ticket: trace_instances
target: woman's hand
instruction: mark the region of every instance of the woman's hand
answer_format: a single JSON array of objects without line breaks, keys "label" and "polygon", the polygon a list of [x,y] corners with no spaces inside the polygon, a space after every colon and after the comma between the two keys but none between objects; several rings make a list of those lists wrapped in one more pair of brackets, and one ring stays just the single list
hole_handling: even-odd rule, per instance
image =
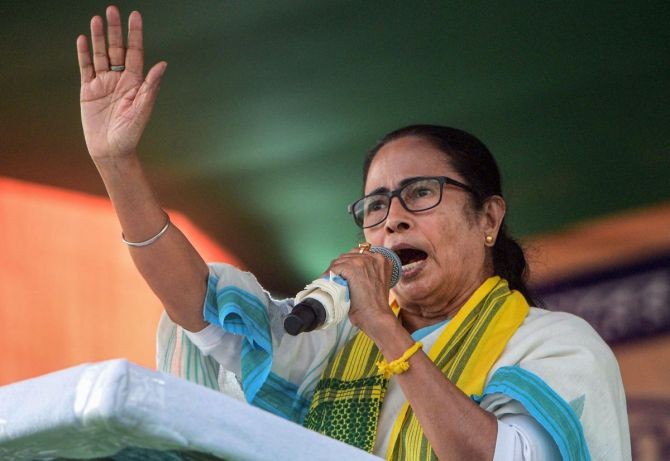
[{"label": "woman's hand", "polygon": [[[166,215],[144,173],[135,151],[152,110],[166,63],[158,62],[145,76],[143,71],[142,18],[138,12],[130,13],[127,49],[123,44],[121,21],[118,8],[111,6],[106,9],[107,23],[107,45],[105,37],[102,18],[96,15],[91,21],[92,58],[86,37],[82,35],[77,38],[77,48],[81,79],[81,109],[83,129],[88,150],[101,176],[119,219],[124,235],[128,240],[138,242],[153,236],[165,225]],[[171,225],[162,237],[151,245],[140,248],[131,248],[130,253],[137,268],[153,291],[158,296],[171,319],[189,331],[199,331],[207,325],[202,318],[202,306],[206,291],[209,272],[208,266],[187,239],[175,226]]]},{"label": "woman's hand", "polygon": [[[158,62],[144,77],[142,18],[138,11],[133,11],[129,17],[129,28],[127,48],[123,45],[122,29],[119,11],[115,6],[109,6],[106,11],[107,21],[107,35],[108,47],[106,44],[102,18],[98,16],[92,17],[90,25],[93,56],[92,61],[86,36],[80,35],[77,39],[77,49],[81,78],[80,98],[82,122],[87,147],[93,160],[120,158],[134,154],[138,143],[150,116],[158,91],[161,78],[167,66],[166,62]],[[111,70],[111,66],[125,66],[125,70],[115,71]]]},{"label": "woman's hand", "polygon": [[390,283],[392,271],[392,263],[385,258],[382,254],[366,251],[361,254],[358,249],[354,249],[341,255],[336,259],[332,261],[328,270],[343,277],[348,281],[351,304],[349,316],[351,322],[372,337],[374,328],[382,325],[382,319],[397,321],[388,304]]}]

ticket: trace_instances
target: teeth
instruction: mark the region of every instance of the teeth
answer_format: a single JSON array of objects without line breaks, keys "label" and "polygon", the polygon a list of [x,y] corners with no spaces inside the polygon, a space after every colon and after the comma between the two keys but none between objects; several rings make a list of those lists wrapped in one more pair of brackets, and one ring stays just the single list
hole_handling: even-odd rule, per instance
[{"label": "teeth", "polygon": [[409,263],[405,265],[402,266],[403,271],[408,271],[413,269],[423,261],[414,261],[416,262]]}]

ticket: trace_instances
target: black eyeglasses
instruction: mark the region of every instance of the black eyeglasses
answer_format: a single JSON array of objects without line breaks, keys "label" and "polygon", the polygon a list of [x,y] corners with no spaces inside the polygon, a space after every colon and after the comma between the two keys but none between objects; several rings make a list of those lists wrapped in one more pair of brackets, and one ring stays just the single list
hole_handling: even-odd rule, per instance
[{"label": "black eyeglasses", "polygon": [[356,225],[362,228],[367,228],[375,226],[387,219],[392,198],[397,197],[402,206],[410,212],[424,211],[435,207],[441,202],[444,184],[450,184],[477,195],[475,191],[467,185],[445,176],[438,177],[422,177],[410,178],[398,189],[386,192],[378,192],[365,196],[348,206],[348,212],[352,215]]}]

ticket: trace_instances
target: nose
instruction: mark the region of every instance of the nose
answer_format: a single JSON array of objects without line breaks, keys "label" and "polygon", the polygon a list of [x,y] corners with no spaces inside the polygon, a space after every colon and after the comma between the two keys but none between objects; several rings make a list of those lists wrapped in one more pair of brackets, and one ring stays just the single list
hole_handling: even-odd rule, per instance
[{"label": "nose", "polygon": [[411,213],[404,208],[401,203],[399,197],[392,197],[389,206],[389,210],[385,224],[385,229],[388,234],[403,231],[410,229],[412,225],[411,220]]}]

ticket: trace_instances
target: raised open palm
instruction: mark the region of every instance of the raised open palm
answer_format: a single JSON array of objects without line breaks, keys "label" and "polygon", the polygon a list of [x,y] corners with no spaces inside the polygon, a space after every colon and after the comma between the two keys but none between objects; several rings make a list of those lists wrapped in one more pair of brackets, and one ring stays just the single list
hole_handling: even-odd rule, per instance
[{"label": "raised open palm", "polygon": [[129,15],[127,49],[123,43],[122,29],[119,11],[116,7],[111,6],[106,9],[107,25],[107,45],[106,43],[102,18],[98,16],[92,17],[91,25],[92,58],[86,36],[80,35],[77,39],[77,49],[81,78],[80,98],[82,122],[86,143],[90,154],[94,160],[126,156],[133,154],[150,116],[158,92],[160,80],[168,63],[160,62],[154,65],[145,76],[144,70],[142,19],[138,11],[134,11]]}]

